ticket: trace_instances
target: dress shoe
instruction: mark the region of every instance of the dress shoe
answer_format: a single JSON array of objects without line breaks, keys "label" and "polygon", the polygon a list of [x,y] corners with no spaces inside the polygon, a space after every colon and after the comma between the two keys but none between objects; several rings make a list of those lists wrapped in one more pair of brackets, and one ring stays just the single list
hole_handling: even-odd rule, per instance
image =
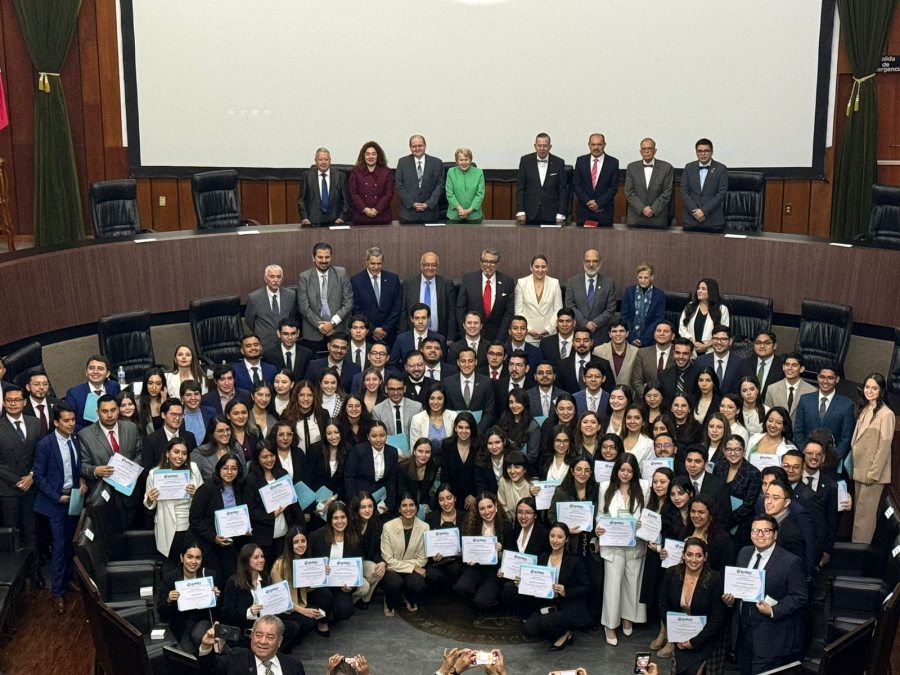
[{"label": "dress shoe", "polygon": [[665,646],[657,652],[657,658],[667,659],[672,657],[674,652],[674,643],[668,641]]},{"label": "dress shoe", "polygon": [[574,636],[570,633],[568,637],[562,644],[558,645],[551,643],[547,651],[555,652],[563,650],[574,642]]},{"label": "dress shoe", "polygon": [[632,635],[633,633],[633,626],[625,629],[624,625],[622,629],[623,635],[627,637]]},{"label": "dress shoe", "polygon": [[326,638],[331,638],[331,632],[330,628],[322,629],[317,627],[315,632],[319,637]]},{"label": "dress shoe", "polygon": [[605,636],[607,644],[613,646],[617,646],[618,642],[615,630],[605,629]]},{"label": "dress shoe", "polygon": [[650,649],[654,651],[661,649],[666,643],[666,634],[661,632],[649,645]]},{"label": "dress shoe", "polygon": [[66,609],[66,605],[64,597],[58,597],[54,598],[54,602],[55,612],[59,615],[65,614]]},{"label": "dress shoe", "polygon": [[358,599],[355,603],[355,607],[356,607],[361,610],[364,611],[368,610],[369,606],[369,602],[365,601],[361,599]]}]

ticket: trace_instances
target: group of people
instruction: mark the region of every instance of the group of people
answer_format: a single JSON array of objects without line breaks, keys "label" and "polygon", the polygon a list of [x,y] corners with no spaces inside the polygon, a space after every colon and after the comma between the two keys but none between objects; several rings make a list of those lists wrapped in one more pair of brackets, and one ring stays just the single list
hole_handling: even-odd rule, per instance
[{"label": "group of people", "polygon": [[[484,217],[485,173],[475,164],[472,149],[461,146],[454,151],[454,165],[445,172],[442,160],[426,153],[426,138],[417,134],[409,139],[410,154],[399,159],[395,171],[389,170],[386,156],[378,142],[368,141],[360,150],[357,160],[348,174],[332,167],[329,149],[321,147],[316,150],[313,166],[305,173],[298,202],[301,224],[310,226],[384,224],[393,222],[391,203],[396,192],[399,199],[399,222],[408,224],[442,222],[481,223]],[[534,225],[566,222],[570,209],[571,192],[576,196],[576,222],[587,227],[612,226],[614,215],[614,203],[620,178],[618,159],[606,154],[606,136],[596,132],[588,138],[589,153],[576,158],[570,187],[564,159],[550,153],[552,146],[549,134],[539,132],[534,143],[534,152],[521,157],[517,174],[517,223]],[[672,164],[656,158],[656,143],[651,137],[640,141],[640,160],[627,164],[624,188],[627,201],[626,224],[648,227],[668,227],[673,221],[674,170]],[[725,165],[713,159],[713,143],[704,137],[695,143],[697,160],[684,166],[680,187],[683,203],[681,223],[686,229],[721,232],[725,223],[724,208],[729,179]]]},{"label": "group of people", "polygon": [[[366,609],[380,587],[383,613],[413,612],[434,593],[454,593],[481,611],[509,611],[521,617],[525,636],[547,639],[550,650],[566,649],[578,631],[603,628],[608,645],[632,634],[634,624],[659,621],[660,630],[651,647],[675,658],[677,673],[719,672],[726,653],[736,647],[742,673],[760,672],[802,656],[810,641],[809,589],[828,562],[837,535],[845,529],[857,543],[871,542],[881,490],[890,480],[890,450],[895,424],[880,373],[867,375],[856,404],[837,392],[837,367],[820,368],[815,386],[805,380],[802,354],[778,354],[775,333],[757,334],[747,359],[733,352],[729,313],[714,279],[700,279],[676,325],[664,318],[665,293],[654,285],[653,265],[642,264],[620,300],[612,280],[602,275],[599,250],[584,251],[582,272],[560,285],[542,254],[531,259],[531,274],[516,281],[499,271],[500,253],[488,247],[481,252],[480,269],[464,275],[459,286],[439,275],[439,258],[433,251],[421,255],[420,274],[405,280],[384,268],[384,252],[373,246],[357,275],[332,264],[332,246],[318,242],[295,290],[284,287],[281,267],[266,267],[265,286],[249,294],[240,360],[215,366],[209,379],[189,345],[178,346],[170,368],[150,367],[139,386],[115,382],[104,356],[89,357],[84,381],[54,401],[45,372],[32,370],[23,389],[3,381],[0,422],[0,501],[4,524],[17,526],[25,544],[45,528],[52,553],[52,592],[58,613],[66,612],[65,593],[72,579],[72,499],[114,479],[116,454],[144,468],[131,495],[111,489],[124,526],[152,525],[165,570],[156,606],[185,648],[204,650],[213,618],[252,633],[264,610],[260,591],[288,581],[292,607],[279,616],[281,648],[288,652],[312,632],[324,637],[356,611]],[[304,558],[360,559],[358,585],[307,588],[293,580]],[[476,564],[465,555],[428,551],[435,530],[454,530],[461,540],[487,538],[498,555]],[[506,564],[516,554],[553,573],[552,598],[520,594],[520,568]],[[766,569],[764,598],[752,603],[727,592],[728,569]],[[210,577],[216,610],[177,610],[179,581]],[[316,493],[312,501],[267,508],[264,488],[286,477]],[[691,639],[668,640],[667,617],[672,613],[704,616],[704,628]],[[217,515],[246,507],[248,531],[222,536]],[[172,471],[185,472],[186,486],[178,499],[160,491]],[[656,526],[654,536],[613,537],[623,523],[637,533]]]}]

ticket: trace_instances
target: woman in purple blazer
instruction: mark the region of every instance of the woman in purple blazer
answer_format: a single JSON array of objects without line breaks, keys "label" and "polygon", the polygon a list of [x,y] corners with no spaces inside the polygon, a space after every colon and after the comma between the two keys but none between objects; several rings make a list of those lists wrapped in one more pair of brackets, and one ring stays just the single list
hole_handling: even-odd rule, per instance
[{"label": "woman in purple blazer", "polygon": [[388,167],[384,152],[377,142],[369,141],[362,147],[355,165],[349,175],[349,190],[351,202],[351,221],[354,225],[371,224],[387,224],[392,221],[391,202],[394,192],[394,181],[392,173]]}]

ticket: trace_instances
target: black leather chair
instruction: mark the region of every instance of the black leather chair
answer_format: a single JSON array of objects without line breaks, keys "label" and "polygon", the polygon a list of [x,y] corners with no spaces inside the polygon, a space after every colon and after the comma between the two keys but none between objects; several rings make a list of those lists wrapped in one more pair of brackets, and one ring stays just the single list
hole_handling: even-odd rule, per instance
[{"label": "black leather chair", "polygon": [[887,379],[887,390],[889,394],[892,394],[895,399],[900,396],[900,328],[895,327],[894,332],[894,344],[893,353]]},{"label": "black leather chair", "polygon": [[122,179],[118,180],[93,182],[90,188],[90,198],[92,219],[95,237],[104,238],[131,237],[141,232],[141,222],[136,197],[136,181],[132,179]]},{"label": "black leather chair", "polygon": [[165,675],[167,671],[163,649],[174,642],[171,633],[167,630],[165,642],[152,641],[149,634],[145,634],[113,610],[103,600],[96,603],[103,635],[110,658],[109,669],[104,675]]},{"label": "black leather chair", "polygon": [[820,658],[808,659],[804,664],[803,672],[819,675],[864,675],[872,646],[876,620],[870,618],[838,639],[826,645]]},{"label": "black leather chair", "polygon": [[15,531],[10,527],[0,527],[0,631],[4,628],[14,629],[17,614],[16,603],[17,595],[24,590],[26,579],[32,571],[34,563],[34,551],[30,548],[23,548],[17,549]]},{"label": "black leather chair", "polygon": [[102,317],[99,321],[97,332],[100,353],[109,359],[112,373],[116,374],[120,366],[124,369],[126,380],[130,382],[142,380],[146,370],[156,364],[151,336],[151,314],[149,310],[140,310]]},{"label": "black leather chair", "polygon": [[155,586],[157,574],[155,561],[146,562],[140,561],[112,561],[108,559],[103,536],[89,515],[82,519],[82,526],[76,534],[75,555],[81,562],[91,579],[96,583],[101,600],[112,603],[125,603],[120,606],[131,606],[143,604],[140,594],[141,587]]},{"label": "black leather chair", "polygon": [[198,228],[202,230],[208,229],[231,228],[246,225],[259,225],[258,221],[242,219],[238,186],[238,176],[236,170],[216,170],[192,175],[192,192]]},{"label": "black leather chair", "polygon": [[666,291],[665,318],[672,322],[675,327],[675,334],[677,338],[679,324],[679,320],[682,312],[690,300],[690,294],[683,292]]},{"label": "black leather chair", "polygon": [[872,205],[869,222],[869,232],[860,237],[860,242],[873,246],[895,249],[900,249],[900,186],[894,186],[874,184],[872,190]]},{"label": "black leather chair", "polygon": [[807,373],[816,373],[828,364],[833,364],[839,375],[843,377],[843,367],[847,354],[853,327],[852,307],[848,305],[828,303],[815,300],[803,299],[801,306],[801,320],[794,349],[803,356]]},{"label": "black leather chair", "polygon": [[[38,369],[46,373],[42,360],[42,346],[40,342],[33,341],[2,358],[7,370],[5,378],[23,389],[27,383],[33,369]],[[56,396],[51,383],[49,394],[52,398]]]},{"label": "black leather chair", "polygon": [[760,332],[770,330],[773,316],[773,300],[769,298],[743,295],[729,295],[723,294],[722,301],[728,308],[730,317],[730,325],[733,335],[733,343],[732,350],[743,358],[750,356],[752,349],[752,342]]},{"label": "black leather chair", "polygon": [[192,300],[189,306],[189,320],[196,353],[204,365],[211,366],[225,362],[229,364],[240,359],[240,341],[243,334],[240,311],[241,309],[239,296],[219,296]]},{"label": "black leather chair", "polygon": [[724,204],[725,220],[724,232],[729,233],[751,233],[761,231],[765,206],[765,178],[762,172],[728,171],[728,190],[726,194]]}]

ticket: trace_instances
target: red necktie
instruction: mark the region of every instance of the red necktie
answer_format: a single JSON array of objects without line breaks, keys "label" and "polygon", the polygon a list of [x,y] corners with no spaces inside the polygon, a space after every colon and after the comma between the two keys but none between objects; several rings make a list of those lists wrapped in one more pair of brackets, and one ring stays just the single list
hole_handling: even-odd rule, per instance
[{"label": "red necktie", "polygon": [[658,374],[661,374],[664,369],[664,352],[660,352],[657,366],[657,370]]},{"label": "red necktie", "polygon": [[598,158],[593,158],[593,164],[591,169],[591,173],[592,187],[596,187],[598,176]]},{"label": "red necktie", "polygon": [[494,380],[498,380],[498,371],[494,370],[492,370],[492,379]]},{"label": "red necktie", "polygon": [[108,432],[109,436],[110,444],[115,455],[120,452],[120,447],[117,441],[113,429]]},{"label": "red necktie", "polygon": [[491,313],[492,301],[491,281],[492,280],[488,279],[485,284],[483,295],[483,304],[485,319],[489,318]]}]

